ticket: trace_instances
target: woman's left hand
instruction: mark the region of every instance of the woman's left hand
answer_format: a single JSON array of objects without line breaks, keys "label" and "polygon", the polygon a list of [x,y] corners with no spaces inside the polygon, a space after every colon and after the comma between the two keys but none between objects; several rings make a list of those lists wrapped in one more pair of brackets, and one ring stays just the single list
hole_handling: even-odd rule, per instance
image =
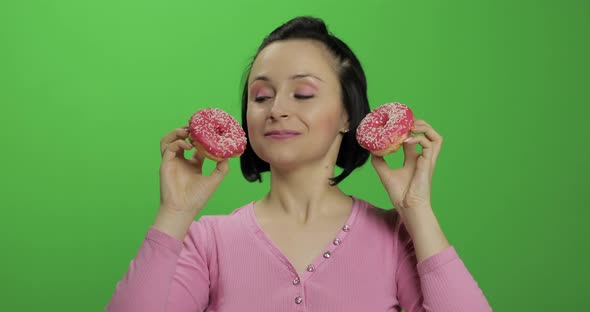
[{"label": "woman's left hand", "polygon": [[[415,119],[411,133],[419,134],[424,132],[425,136],[410,136],[411,141],[403,143],[404,157],[403,167],[395,169],[390,168],[383,157],[372,155],[371,162],[387,191],[394,206],[404,220],[404,210],[411,209],[431,209],[431,200],[430,202],[432,178],[437,159],[442,145],[443,139],[430,125],[423,120],[419,119]],[[415,143],[422,145],[422,153],[418,154]]]}]

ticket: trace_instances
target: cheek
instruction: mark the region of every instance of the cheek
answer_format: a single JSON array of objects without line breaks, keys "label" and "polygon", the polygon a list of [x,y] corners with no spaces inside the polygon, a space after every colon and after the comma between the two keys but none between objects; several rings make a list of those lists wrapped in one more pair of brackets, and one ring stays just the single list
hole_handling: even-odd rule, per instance
[{"label": "cheek", "polygon": [[264,125],[265,121],[264,112],[259,108],[253,107],[249,107],[246,116],[248,135],[248,140],[253,149],[256,154],[259,154],[261,137],[263,134]]},{"label": "cheek", "polygon": [[339,124],[340,118],[339,112],[334,111],[329,113],[325,112],[322,114],[316,114],[315,117],[314,123],[316,127],[324,136],[333,134],[337,133],[339,129]]},{"label": "cheek", "polygon": [[254,107],[249,107],[246,114],[246,119],[248,127],[248,131],[251,133],[252,131],[256,131],[256,130],[259,126],[259,125],[261,118],[263,112],[262,112],[258,109]]},{"label": "cheek", "polygon": [[[252,113],[252,108],[249,107],[246,113],[246,120],[248,125],[252,124],[254,121],[253,117],[254,117]],[[248,128],[250,128],[249,125]]]}]

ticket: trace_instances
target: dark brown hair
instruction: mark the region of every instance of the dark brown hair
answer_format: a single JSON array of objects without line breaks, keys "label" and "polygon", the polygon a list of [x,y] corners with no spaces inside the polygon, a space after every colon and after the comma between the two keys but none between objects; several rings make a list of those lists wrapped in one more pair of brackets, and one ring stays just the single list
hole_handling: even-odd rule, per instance
[{"label": "dark brown hair", "polygon": [[[360,146],[356,140],[356,130],[360,122],[370,111],[367,95],[367,86],[365,74],[358,59],[349,47],[342,41],[329,32],[324,22],[318,18],[305,16],[295,18],[280,26],[266,36],[246,70],[243,80],[242,105],[242,126],[247,135],[248,78],[251,70],[252,64],[260,52],[271,43],[276,41],[294,39],[307,39],[322,42],[340,64],[339,77],[341,88],[343,103],[349,118],[349,131],[344,133],[338,155],[336,165],[344,170],[339,175],[330,179],[332,185],[336,185],[345,178],[355,169],[363,165],[368,160],[369,152]],[[240,158],[241,169],[244,176],[249,182],[262,181],[261,173],[270,170],[269,164],[258,157],[253,150],[248,139],[247,148]]]}]

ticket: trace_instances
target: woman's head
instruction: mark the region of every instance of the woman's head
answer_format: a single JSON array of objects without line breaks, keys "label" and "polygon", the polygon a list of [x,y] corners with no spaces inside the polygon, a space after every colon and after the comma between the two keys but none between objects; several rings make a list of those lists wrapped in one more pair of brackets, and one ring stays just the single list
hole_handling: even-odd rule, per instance
[{"label": "woman's head", "polygon": [[329,33],[325,25],[320,19],[309,17],[297,17],[277,28],[264,39],[246,73],[242,97],[242,125],[249,138],[247,148],[241,158],[241,170],[248,181],[261,180],[260,173],[270,170],[269,162],[279,166],[288,166],[299,162],[335,160],[337,166],[343,169],[341,174],[331,179],[335,185],[368,160],[369,153],[356,142],[356,128],[369,109],[365,74],[357,58],[344,42]]}]

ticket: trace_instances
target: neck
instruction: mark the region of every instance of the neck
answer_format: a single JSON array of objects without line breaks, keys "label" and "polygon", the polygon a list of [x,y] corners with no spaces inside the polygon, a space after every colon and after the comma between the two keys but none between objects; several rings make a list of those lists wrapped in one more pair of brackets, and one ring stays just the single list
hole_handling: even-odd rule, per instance
[{"label": "neck", "polygon": [[285,217],[299,224],[307,224],[323,218],[339,215],[350,211],[342,208],[351,206],[352,199],[343,193],[338,186],[332,186],[329,179],[334,173],[334,167],[333,162],[327,162],[323,160],[314,164],[308,164],[304,167],[299,167],[288,170],[275,168],[271,167],[271,184],[269,193],[262,200],[264,206],[269,207],[267,213],[276,217]]}]

